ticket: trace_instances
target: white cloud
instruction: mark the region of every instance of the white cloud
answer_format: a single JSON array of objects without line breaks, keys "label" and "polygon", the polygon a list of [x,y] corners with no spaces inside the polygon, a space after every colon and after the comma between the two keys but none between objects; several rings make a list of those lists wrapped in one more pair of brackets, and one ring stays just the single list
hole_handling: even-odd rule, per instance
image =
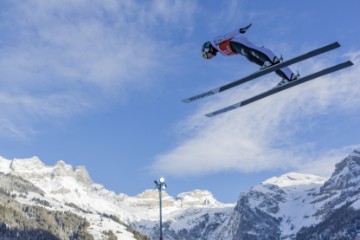
[{"label": "white cloud", "polygon": [[355,145],[350,145],[352,146],[346,146],[342,148],[338,149],[330,149],[325,152],[317,153],[319,156],[315,158],[310,161],[303,162],[298,166],[295,167],[296,171],[301,172],[313,174],[326,177],[330,177],[333,172],[334,172],[336,164],[347,156],[355,149],[359,147]]},{"label": "white cloud", "polygon": [[[0,119],[3,124],[0,131],[1,136],[22,132],[24,136],[33,131],[33,127],[39,120],[51,122],[53,118],[72,116],[97,106],[105,101],[124,98],[129,89],[150,87],[161,68],[168,62],[167,52],[171,46],[164,34],[175,30],[189,32],[192,28],[192,14],[196,7],[193,1],[153,1],[144,3],[143,1],[87,1],[83,0],[49,1],[36,0],[32,1],[11,2],[2,8],[0,18],[1,23],[0,52],[0,75],[1,79],[0,102],[2,113]],[[178,51],[175,47],[174,52]]]},{"label": "white cloud", "polygon": [[[359,111],[360,101],[360,84],[357,80],[360,73],[360,68],[356,65],[360,59],[360,53],[351,55],[355,66],[296,87],[236,110],[211,119],[205,119],[204,114],[236,102],[272,87],[275,83],[263,79],[252,84],[246,85],[215,97],[207,102],[204,101],[202,107],[194,115],[189,117],[181,126],[185,133],[190,132],[176,148],[156,157],[153,167],[154,171],[172,175],[195,175],[221,171],[234,170],[244,172],[250,172],[266,170],[282,169],[287,170],[300,169],[303,164],[309,165],[309,161],[315,161],[320,167],[324,163],[323,159],[316,159],[321,150],[315,151],[316,144],[297,140],[296,136],[306,131],[311,131],[311,125],[304,125],[312,122],[312,118],[340,112],[344,114],[354,111]],[[306,74],[330,65],[334,62],[334,59],[307,61],[300,70]],[[334,168],[330,163],[327,168],[322,169],[324,174]],[[336,157],[340,154],[331,154]],[[336,158],[332,157],[331,162]]]}]

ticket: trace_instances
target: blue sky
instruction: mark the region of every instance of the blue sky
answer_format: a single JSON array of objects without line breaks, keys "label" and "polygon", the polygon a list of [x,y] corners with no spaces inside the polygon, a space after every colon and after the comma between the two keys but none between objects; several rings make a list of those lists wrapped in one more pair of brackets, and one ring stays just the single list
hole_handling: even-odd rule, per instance
[{"label": "blue sky", "polygon": [[[327,176],[332,172],[334,165],[354,147],[359,145],[360,101],[360,31],[358,27],[360,3],[356,0],[342,2],[325,0],[315,1],[215,1],[169,0],[140,1],[132,0],[79,0],[47,1],[43,0],[17,1],[3,0],[0,5],[0,155],[8,159],[37,156],[47,164],[53,165],[60,159],[74,166],[84,165],[95,181],[116,192],[134,195],[153,187],[153,181],[163,175],[167,180],[169,194],[174,196],[181,192],[202,189],[210,190],[221,202],[235,202],[241,192],[270,177],[292,171],[304,172]],[[354,62],[355,66],[294,88],[227,114],[211,119],[204,117],[205,113],[236,102],[272,87],[280,80],[274,73],[213,97],[190,104],[181,103],[182,99],[223,84],[257,70],[256,66],[240,56],[225,57],[219,56],[209,61],[201,59],[200,48],[203,42],[253,22],[253,25],[246,35],[254,44],[267,46],[285,59],[338,40],[342,48],[291,67],[303,75],[348,59]]]}]

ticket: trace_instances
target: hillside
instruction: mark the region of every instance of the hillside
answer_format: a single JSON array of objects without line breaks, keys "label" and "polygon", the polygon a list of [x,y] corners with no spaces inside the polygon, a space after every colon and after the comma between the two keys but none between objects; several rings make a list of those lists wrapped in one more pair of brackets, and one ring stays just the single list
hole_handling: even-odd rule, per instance
[{"label": "hillside", "polygon": [[[182,193],[175,197],[169,196],[164,191],[163,202],[164,239],[319,239],[319,235],[325,239],[355,239],[360,237],[360,150],[355,150],[338,163],[331,177],[327,178],[294,172],[271,178],[240,194],[237,204],[225,204],[217,201],[209,191],[199,190]],[[84,167],[72,167],[61,160],[53,166],[46,166],[39,158],[8,160],[0,157],[0,236],[20,239],[32,236],[36,239],[126,239],[158,239],[159,230],[158,219],[158,194],[156,190],[147,190],[135,196],[115,193],[106,189],[92,180]]]}]

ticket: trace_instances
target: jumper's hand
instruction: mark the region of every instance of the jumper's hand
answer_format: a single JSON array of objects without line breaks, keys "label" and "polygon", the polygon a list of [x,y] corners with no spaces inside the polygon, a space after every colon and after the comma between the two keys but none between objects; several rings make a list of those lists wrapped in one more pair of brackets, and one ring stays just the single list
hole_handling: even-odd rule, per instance
[{"label": "jumper's hand", "polygon": [[242,34],[246,33],[246,32],[252,25],[252,23],[249,24],[249,25],[243,28],[240,28],[239,32]]}]

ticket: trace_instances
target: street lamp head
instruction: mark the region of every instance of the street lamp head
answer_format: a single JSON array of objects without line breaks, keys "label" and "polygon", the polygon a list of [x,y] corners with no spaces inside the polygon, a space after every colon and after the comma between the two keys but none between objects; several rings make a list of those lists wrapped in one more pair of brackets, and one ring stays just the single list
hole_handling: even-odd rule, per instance
[{"label": "street lamp head", "polygon": [[162,176],[159,180],[160,183],[164,183],[165,181],[165,180]]}]

